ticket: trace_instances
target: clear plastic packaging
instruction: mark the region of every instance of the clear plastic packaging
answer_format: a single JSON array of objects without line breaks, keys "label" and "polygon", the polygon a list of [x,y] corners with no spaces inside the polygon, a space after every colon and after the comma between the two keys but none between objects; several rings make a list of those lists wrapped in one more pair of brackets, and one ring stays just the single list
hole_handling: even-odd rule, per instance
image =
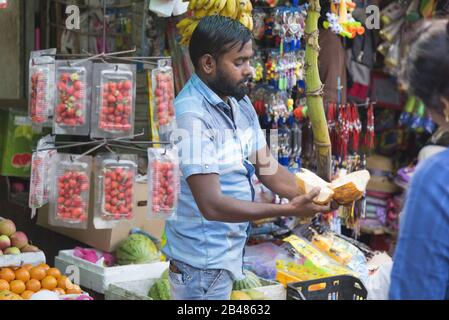
[{"label": "clear plastic packaging", "polygon": [[171,149],[155,148],[148,148],[148,155],[148,212],[149,218],[159,218],[168,220],[176,218],[176,213],[179,190],[179,163],[178,152],[176,148]]},{"label": "clear plastic packaging", "polygon": [[170,60],[163,59],[158,61],[158,67],[152,71],[152,90],[154,97],[154,105],[155,103],[153,118],[158,129],[159,137],[164,141],[170,141],[168,136],[175,126],[174,89],[173,70],[171,66]]},{"label": "clear plastic packaging", "polygon": [[84,136],[89,134],[90,104],[90,77],[92,64],[90,61],[74,60],[63,60],[61,61],[56,61],[56,92],[54,113],[53,122],[53,133],[67,135],[80,135]]},{"label": "clear plastic packaging", "polygon": [[48,203],[50,190],[50,174],[51,162],[57,150],[39,150],[54,147],[54,137],[46,136],[38,141],[36,152],[33,153],[32,158],[30,181],[29,206],[32,210],[32,219],[34,216],[37,208],[39,208]]},{"label": "clear plastic packaging", "polygon": [[38,124],[40,125],[49,123],[50,119],[53,114],[54,94],[55,64],[55,60],[53,56],[46,56],[46,54],[55,54],[57,49],[47,49],[49,50],[32,51],[30,55],[29,65],[28,110],[29,117],[33,124]]},{"label": "clear plastic packaging", "polygon": [[70,154],[58,154],[56,158],[53,162],[51,175],[53,180],[50,201],[49,224],[53,226],[58,226],[81,229],[87,229],[88,212],[89,208],[90,186],[90,179],[92,164],[92,156],[82,156]]},{"label": "clear plastic packaging", "polygon": [[132,137],[134,133],[135,93],[136,95],[136,66],[131,64],[113,64],[99,63],[94,65],[93,83],[95,92],[94,105],[92,109],[92,113],[91,138],[109,138]]},{"label": "clear plastic packaging", "polygon": [[94,225],[96,229],[111,229],[121,220],[130,220],[134,218],[133,214],[135,206],[135,180],[137,173],[137,155],[125,155],[101,154],[96,156],[95,161],[96,176],[95,191]]}]

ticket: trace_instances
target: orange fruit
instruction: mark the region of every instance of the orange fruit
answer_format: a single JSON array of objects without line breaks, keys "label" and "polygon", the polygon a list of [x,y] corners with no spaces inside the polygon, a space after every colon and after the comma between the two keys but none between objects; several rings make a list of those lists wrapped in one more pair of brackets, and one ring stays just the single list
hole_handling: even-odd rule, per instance
[{"label": "orange fruit", "polygon": [[35,267],[33,267],[29,272],[32,279],[41,280],[45,278],[46,274],[46,273],[45,269],[39,266]]},{"label": "orange fruit", "polygon": [[53,276],[54,278],[59,279],[60,276],[61,278],[61,272],[56,268],[49,268],[46,273],[47,276]]},{"label": "orange fruit", "polygon": [[77,285],[73,285],[69,287],[66,291],[67,294],[81,294],[81,288]]},{"label": "orange fruit", "polygon": [[42,288],[49,290],[52,290],[56,288],[58,284],[57,279],[52,276],[46,276],[41,282]]},{"label": "orange fruit", "polygon": [[26,284],[26,290],[29,291],[37,292],[38,291],[41,289],[41,284],[39,280],[34,279],[30,279]]},{"label": "orange fruit", "polygon": [[35,292],[27,290],[25,291],[21,294],[21,297],[26,300],[30,299],[31,297]]},{"label": "orange fruit", "polygon": [[15,279],[15,275],[13,270],[9,268],[1,268],[0,271],[0,279],[3,279],[9,282],[13,281]]},{"label": "orange fruit", "polygon": [[30,271],[33,266],[32,264],[26,264],[22,265],[22,268],[27,269],[25,270]]},{"label": "orange fruit", "polygon": [[25,291],[26,287],[24,282],[20,280],[14,280],[10,282],[10,291],[12,292],[20,295],[21,294]]},{"label": "orange fruit", "polygon": [[58,283],[58,287],[65,290],[72,285],[71,281],[69,280],[67,276],[63,275],[57,279]]},{"label": "orange fruit", "polygon": [[16,280],[20,280],[24,282],[25,284],[29,279],[30,281],[30,275],[29,271],[22,267],[22,268],[17,269],[15,272],[15,278]]},{"label": "orange fruit", "polygon": [[60,295],[65,295],[65,290],[61,288],[55,288],[53,291]]},{"label": "orange fruit", "polygon": [[0,291],[9,291],[10,289],[10,287],[9,282],[3,279],[0,279]]},{"label": "orange fruit", "polygon": [[48,264],[42,263],[39,265],[38,266],[38,267],[42,267],[45,271],[47,271],[51,268],[50,267]]}]

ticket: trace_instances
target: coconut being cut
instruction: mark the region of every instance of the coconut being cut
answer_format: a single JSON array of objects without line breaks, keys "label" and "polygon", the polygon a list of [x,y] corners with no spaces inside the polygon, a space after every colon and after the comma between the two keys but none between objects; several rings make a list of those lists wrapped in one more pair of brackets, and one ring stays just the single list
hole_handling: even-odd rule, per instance
[{"label": "coconut being cut", "polygon": [[300,172],[296,173],[297,184],[302,193],[309,193],[314,187],[320,187],[320,193],[313,201],[317,204],[327,204],[332,200],[344,205],[360,199],[365,191],[367,185],[370,178],[370,173],[366,170],[356,171],[335,180],[331,183],[329,183],[322,179],[314,173],[306,169],[302,168]]},{"label": "coconut being cut", "polygon": [[330,187],[334,192],[333,199],[340,204],[344,205],[349,204],[353,202],[362,198],[363,194],[370,179],[370,173],[366,170],[360,170],[348,174],[333,181],[332,182]]},{"label": "coconut being cut", "polygon": [[314,203],[323,205],[329,203],[332,199],[334,192],[330,187],[330,183],[329,183],[322,179],[314,173],[306,169],[302,168],[300,172],[296,173],[297,184],[302,193],[306,194],[310,192],[314,187],[320,187],[320,192],[318,196],[313,199]]}]

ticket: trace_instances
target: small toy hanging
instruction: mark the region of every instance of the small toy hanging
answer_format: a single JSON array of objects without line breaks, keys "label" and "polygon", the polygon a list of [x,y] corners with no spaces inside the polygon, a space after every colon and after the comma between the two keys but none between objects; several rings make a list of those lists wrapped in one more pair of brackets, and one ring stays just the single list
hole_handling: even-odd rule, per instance
[{"label": "small toy hanging", "polygon": [[350,0],[330,0],[330,4],[331,12],[326,13],[327,20],[323,22],[324,29],[329,29],[333,32],[343,37],[348,37],[346,38],[352,39],[359,35],[363,35],[365,32],[365,28],[363,27],[361,22],[357,21],[352,17],[352,13],[356,7],[356,4]]}]

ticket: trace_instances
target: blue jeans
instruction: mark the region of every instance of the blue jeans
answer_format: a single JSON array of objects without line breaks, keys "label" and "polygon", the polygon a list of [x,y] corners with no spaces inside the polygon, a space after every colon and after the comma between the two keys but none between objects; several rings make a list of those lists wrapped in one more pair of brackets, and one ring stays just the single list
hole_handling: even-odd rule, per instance
[{"label": "blue jeans", "polygon": [[178,270],[173,272],[170,267],[169,274],[169,278],[172,300],[229,300],[231,294],[233,282],[229,271],[222,269],[198,269],[177,260],[171,260],[170,263],[175,265]]}]

